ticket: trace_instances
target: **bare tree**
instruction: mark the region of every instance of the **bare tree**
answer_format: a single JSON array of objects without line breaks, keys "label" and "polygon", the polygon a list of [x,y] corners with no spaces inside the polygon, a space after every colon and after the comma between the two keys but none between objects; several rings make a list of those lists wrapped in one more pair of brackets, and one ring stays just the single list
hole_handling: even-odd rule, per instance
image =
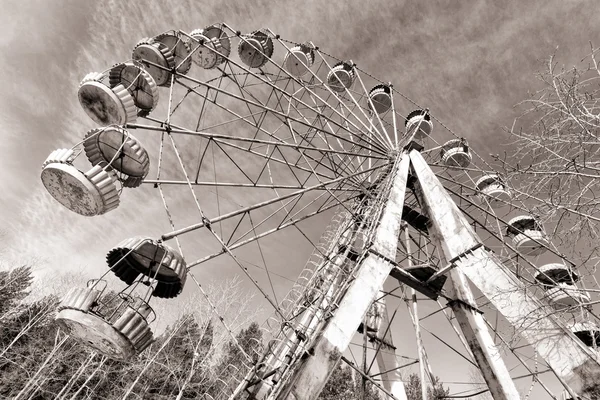
[{"label": "bare tree", "polygon": [[[514,142],[511,147],[511,154],[497,155],[519,201],[553,229],[548,233],[556,244],[570,256],[585,261],[595,269],[598,256],[598,239],[600,235],[600,125],[598,97],[600,93],[600,72],[596,58],[598,50],[592,47],[590,54],[583,59],[584,67],[559,68],[554,56],[549,59],[545,68],[538,76],[543,87],[518,106],[523,110],[510,129]],[[583,247],[583,243],[593,245]]]},{"label": "bare tree", "polygon": [[[550,57],[543,71],[537,74],[543,87],[518,106],[523,110],[509,131],[515,141],[511,144],[512,152],[495,156],[501,164],[514,194],[517,206],[526,209],[543,223],[556,251],[555,255],[572,262],[574,271],[582,278],[578,285],[591,293],[599,288],[597,269],[600,258],[600,70],[597,59],[599,49],[590,44],[590,53],[581,60],[581,66],[569,68],[559,67],[555,56]],[[589,320],[600,323],[596,300],[580,306],[580,312],[573,311],[572,321]],[[599,376],[586,376],[587,382],[582,395],[597,396]]]}]

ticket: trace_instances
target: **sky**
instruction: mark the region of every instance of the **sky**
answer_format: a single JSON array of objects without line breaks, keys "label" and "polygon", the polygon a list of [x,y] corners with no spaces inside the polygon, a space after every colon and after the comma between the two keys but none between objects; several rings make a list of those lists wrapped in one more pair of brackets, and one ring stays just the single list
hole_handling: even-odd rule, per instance
[{"label": "sky", "polygon": [[[65,210],[46,193],[39,178],[42,163],[52,150],[73,145],[93,126],[77,102],[77,87],[83,76],[129,58],[131,49],[140,38],[176,28],[189,31],[223,20],[243,33],[267,26],[285,38],[299,42],[310,40],[331,54],[356,62],[361,69],[386,81],[415,101],[430,108],[432,114],[460,136],[466,137],[479,154],[498,153],[508,138],[502,127],[511,125],[518,112],[513,107],[539,86],[534,74],[551,54],[556,53],[558,62],[567,66],[578,64],[589,50],[589,41],[598,37],[600,26],[593,11],[598,8],[595,1],[536,0],[528,1],[358,1],[227,1],[155,1],[3,0],[0,18],[0,88],[1,159],[0,180],[4,187],[0,201],[3,265],[7,267],[27,263],[35,265],[39,282],[49,282],[59,276],[91,277],[103,271],[106,251],[124,238],[141,234],[156,236],[168,230],[166,220],[154,217],[162,210],[157,195],[148,188],[126,192],[118,209],[104,216],[86,219]],[[285,234],[264,250],[274,258],[285,254],[288,263],[279,270],[292,280],[311,251],[306,244],[290,245],[297,237]],[[218,278],[219,264],[198,273],[206,283]],[[276,290],[284,293],[287,281],[280,281]],[[232,276],[234,268],[225,270]]]}]

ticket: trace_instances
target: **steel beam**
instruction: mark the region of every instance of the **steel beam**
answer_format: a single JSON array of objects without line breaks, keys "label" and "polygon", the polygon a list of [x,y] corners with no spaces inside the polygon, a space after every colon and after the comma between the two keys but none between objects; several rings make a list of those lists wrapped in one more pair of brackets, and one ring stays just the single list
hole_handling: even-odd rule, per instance
[{"label": "steel beam", "polygon": [[348,289],[333,316],[317,340],[310,354],[278,398],[278,400],[312,400],[317,398],[332,372],[339,362],[343,353],[348,347],[353,336],[372,303],[376,298],[392,268],[395,257],[399,235],[408,174],[409,158],[405,152],[396,161],[390,175],[391,183],[389,195],[380,221],[376,229],[374,239],[368,255],[360,265],[353,281],[349,284]]},{"label": "steel beam", "polygon": [[[598,373],[600,366],[593,353],[566,328],[552,313],[549,305],[544,304],[530,293],[522,282],[509,272],[495,255],[479,245],[481,241],[419,152],[411,151],[410,158],[417,179],[416,190],[421,199],[422,205],[432,222],[431,234],[438,239],[447,260],[456,259],[457,268],[451,272],[459,271],[469,279],[507,320],[531,345],[536,352],[547,362],[550,367],[576,391],[581,389],[582,373]],[[478,326],[472,309],[464,312],[460,318],[465,326]],[[455,288],[468,288],[468,283],[459,274],[455,274]],[[468,298],[461,304],[467,308],[474,305]]]},{"label": "steel beam", "polygon": [[407,397],[402,377],[395,352],[395,348],[393,344],[391,324],[383,292],[380,292],[378,296],[382,299],[378,301],[382,303],[381,314],[381,322],[377,330],[376,336],[378,340],[378,350],[376,356],[378,366],[383,386],[390,393],[399,400],[407,400]]}]

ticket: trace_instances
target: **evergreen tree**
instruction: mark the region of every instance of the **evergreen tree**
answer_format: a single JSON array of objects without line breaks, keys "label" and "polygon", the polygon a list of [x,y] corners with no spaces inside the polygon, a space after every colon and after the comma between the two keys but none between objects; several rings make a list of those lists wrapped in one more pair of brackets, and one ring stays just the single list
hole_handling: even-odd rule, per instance
[{"label": "evergreen tree", "polygon": [[[421,381],[420,376],[414,373],[408,376],[408,380],[405,384],[405,388],[408,400],[422,400],[421,385]],[[446,399],[449,393],[449,390],[444,388],[438,377],[434,377],[433,385],[428,387],[427,394],[428,400],[441,400]]]},{"label": "evergreen tree", "polygon": [[30,378],[38,369],[47,356],[55,346],[56,330],[53,320],[54,311],[59,300],[53,296],[48,296],[28,305],[20,305],[13,310],[0,326],[0,396],[7,398],[12,398],[24,388]]},{"label": "evergreen tree", "polygon": [[22,266],[8,271],[0,271],[0,320],[2,320],[4,315],[14,309],[19,302],[29,294],[28,289],[30,288],[33,277],[30,267],[26,266]]},{"label": "evergreen tree", "polygon": [[[236,336],[236,341],[230,340],[225,347],[223,355],[218,365],[216,366],[211,386],[209,392],[213,397],[220,392],[227,389],[231,390],[244,376],[247,371],[244,365],[248,366],[251,364],[247,359],[245,355],[249,356],[252,360],[252,364],[258,362],[259,353],[262,346],[262,331],[257,323],[253,322],[246,329],[242,329]],[[240,349],[243,349],[244,355]]]},{"label": "evergreen tree", "polygon": [[322,400],[330,400],[355,399],[355,387],[350,369],[347,367],[337,366],[334,370],[327,383],[321,392],[319,399]]},{"label": "evergreen tree", "polygon": [[[133,391],[145,398],[160,398],[164,396],[177,397],[187,399],[197,398],[208,389],[208,383],[210,372],[206,362],[206,357],[211,350],[213,337],[213,328],[210,322],[201,326],[192,315],[184,315],[171,327],[166,330],[148,352],[148,356],[162,348],[161,352],[146,370]],[[130,373],[135,376],[140,374],[142,368],[141,362],[137,372],[134,368]]]},{"label": "evergreen tree", "polygon": [[[321,400],[363,400],[362,391],[362,377],[356,374],[356,380],[354,379],[350,367],[340,365],[334,369],[334,370],[327,383],[323,389],[318,399]],[[370,382],[366,382],[366,392],[364,400],[379,400],[378,389]]]}]

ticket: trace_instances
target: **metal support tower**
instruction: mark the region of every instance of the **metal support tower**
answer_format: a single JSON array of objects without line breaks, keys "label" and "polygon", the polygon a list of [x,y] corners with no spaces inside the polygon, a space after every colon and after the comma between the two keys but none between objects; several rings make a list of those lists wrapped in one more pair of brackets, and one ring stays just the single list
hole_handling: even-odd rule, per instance
[{"label": "metal support tower", "polygon": [[[410,152],[411,163],[417,180],[416,188],[423,206],[432,222],[432,233],[440,243],[445,257],[456,265],[454,287],[468,296],[468,285],[462,274],[472,282],[548,364],[560,378],[564,379],[576,392],[581,388],[581,368],[599,369],[598,362],[590,362],[595,358],[588,348],[579,340],[548,311],[548,306],[543,304],[526,290],[525,286],[506,270],[498,258],[483,247],[481,241],[418,151]],[[492,351],[486,354],[485,348],[494,342],[479,335],[483,332],[487,332],[483,319],[475,316],[472,309],[456,314],[464,333],[491,390],[499,390],[500,386],[505,387],[508,395],[508,375],[500,370],[501,359],[496,365],[497,370],[492,372],[493,365],[486,365],[496,357]],[[464,303],[468,309],[472,303],[467,296]],[[513,398],[517,397],[503,397],[494,394],[494,399]],[[487,362],[480,362],[482,355]]]},{"label": "metal support tower", "polygon": [[383,294],[380,292],[379,296],[383,305],[381,323],[377,331],[377,336],[380,342],[380,347],[377,353],[377,363],[382,379],[382,383],[384,388],[399,400],[407,400],[404,384],[399,370],[399,366],[396,355],[392,334],[391,322]]},{"label": "metal support tower", "polygon": [[[358,266],[354,277],[348,277],[348,287],[338,302],[331,318],[313,331],[317,335],[313,346],[292,367],[292,376],[277,382],[281,387],[275,390],[272,384],[254,391],[250,398],[261,400],[308,400],[317,398],[342,356],[372,303],[378,299],[381,289],[392,269],[396,267],[395,258],[401,231],[403,209],[408,179],[414,179],[413,188],[424,213],[431,221],[429,232],[432,242],[441,250],[441,255],[451,268],[446,272],[452,282],[449,286],[450,304],[469,347],[495,400],[518,400],[520,396],[492,338],[482,314],[478,309],[467,278],[529,342],[537,353],[543,357],[559,378],[565,381],[576,391],[580,390],[582,369],[599,368],[593,354],[565,327],[550,313],[542,302],[527,292],[523,284],[506,269],[495,255],[487,250],[422,156],[416,149],[410,152],[404,151],[399,155],[389,176],[389,192],[372,241],[363,251],[365,256]],[[384,390],[395,399],[406,400],[406,395],[393,352],[378,352],[377,359]],[[393,347],[389,318],[385,309],[377,339]]]},{"label": "metal support tower", "polygon": [[368,249],[369,255],[364,260],[335,313],[317,340],[312,353],[300,367],[297,374],[293,377],[288,386],[277,399],[308,400],[316,399],[347,348],[353,336],[372,303],[378,295],[394,264],[398,239],[400,233],[401,219],[409,167],[409,156],[404,152],[397,160],[391,173],[391,188],[372,246]]}]

